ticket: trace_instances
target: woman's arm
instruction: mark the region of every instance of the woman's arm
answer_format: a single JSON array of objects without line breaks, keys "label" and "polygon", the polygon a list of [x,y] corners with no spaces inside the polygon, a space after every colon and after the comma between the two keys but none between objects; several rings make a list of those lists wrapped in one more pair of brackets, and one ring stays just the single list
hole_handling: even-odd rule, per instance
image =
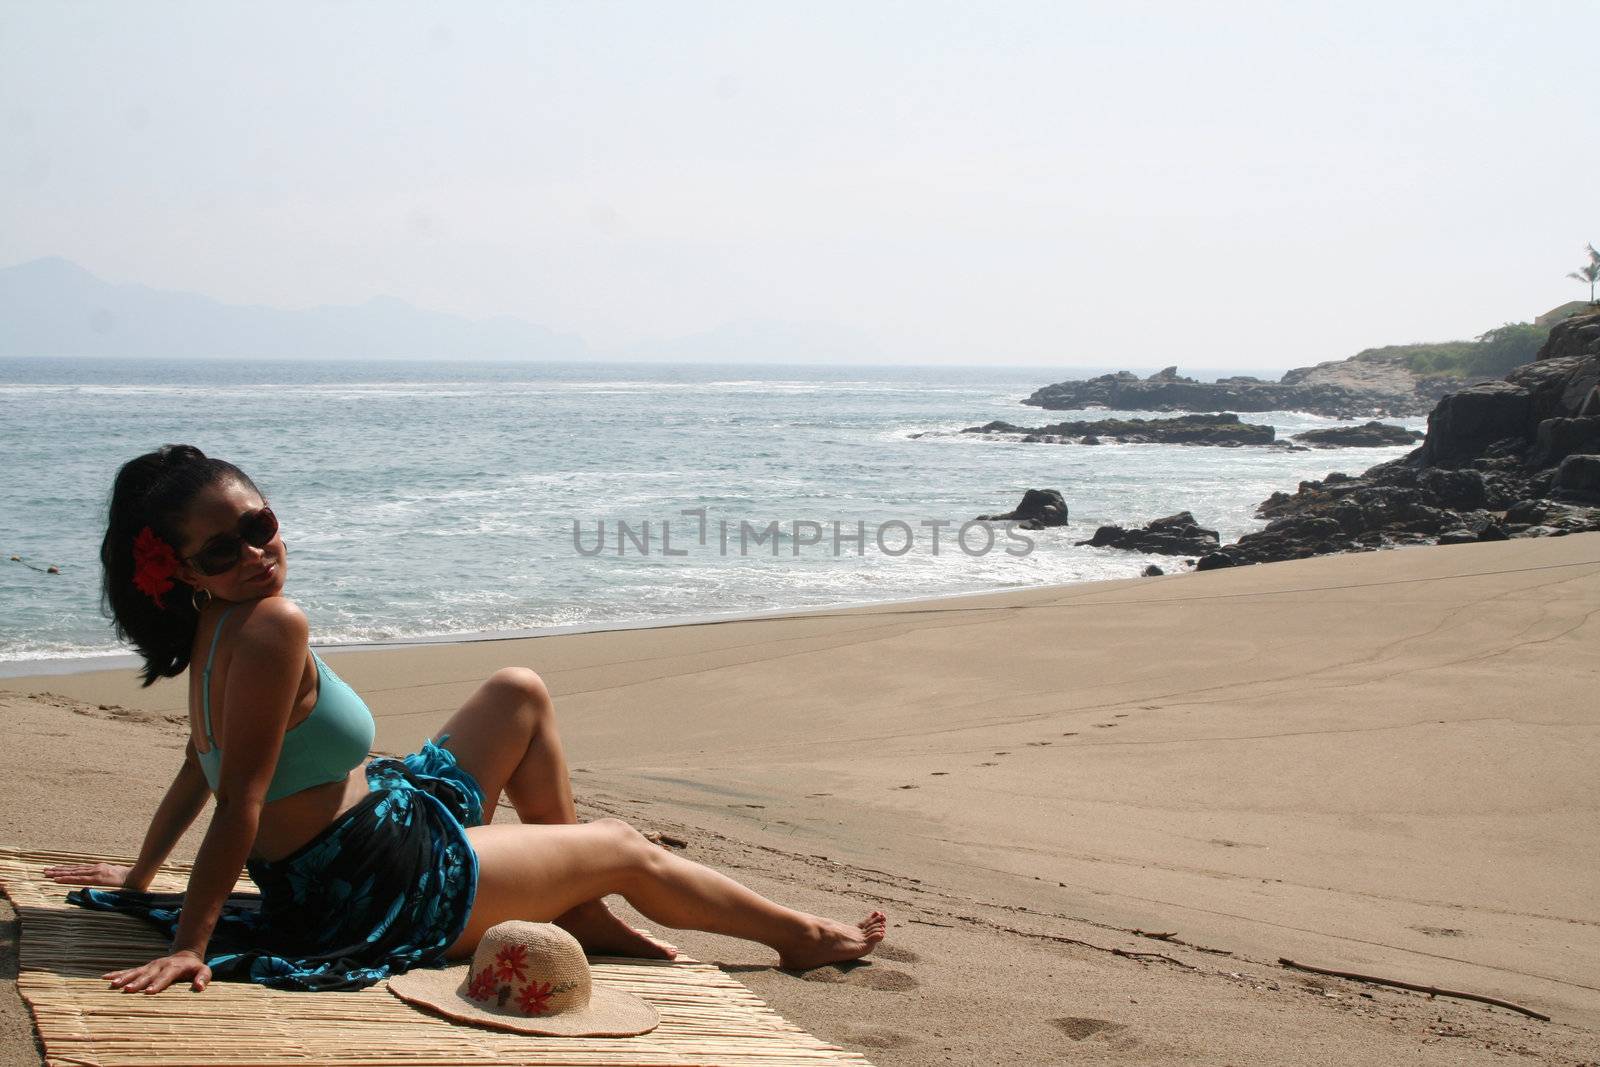
[{"label": "woman's arm", "polygon": [[241,624],[227,676],[223,736],[219,739],[223,752],[215,810],[195,860],[171,953],[142,967],[109,973],[112,984],[130,992],[158,993],[174,982],[188,977],[196,990],[203,988],[211,975],[204,963],[205,950],[227,897],[232,891],[250,853],[306,660],[309,633],[303,613],[284,597],[270,597],[256,603]]},{"label": "woman's arm", "polygon": [[146,890],[158,869],[200,813],[211,795],[191,739],[187,746],[183,763],[152,818],[137,859],[124,883],[125,888],[141,891]]},{"label": "woman's arm", "polygon": [[186,748],[185,759],[152,818],[135,864],[131,867],[107,863],[60,865],[46,869],[45,875],[60,883],[120,887],[137,891],[147,890],[154,875],[202,809],[210,794],[191,741]]}]

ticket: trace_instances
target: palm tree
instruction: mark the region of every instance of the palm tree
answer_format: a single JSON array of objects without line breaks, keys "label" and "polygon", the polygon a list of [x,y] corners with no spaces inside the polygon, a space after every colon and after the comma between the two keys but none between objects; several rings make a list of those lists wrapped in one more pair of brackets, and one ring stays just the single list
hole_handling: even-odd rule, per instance
[{"label": "palm tree", "polygon": [[1568,277],[1581,282],[1587,282],[1590,287],[1590,304],[1596,303],[1595,296],[1595,285],[1600,282],[1600,251],[1591,243],[1585,247],[1591,262],[1579,271],[1570,272]]}]

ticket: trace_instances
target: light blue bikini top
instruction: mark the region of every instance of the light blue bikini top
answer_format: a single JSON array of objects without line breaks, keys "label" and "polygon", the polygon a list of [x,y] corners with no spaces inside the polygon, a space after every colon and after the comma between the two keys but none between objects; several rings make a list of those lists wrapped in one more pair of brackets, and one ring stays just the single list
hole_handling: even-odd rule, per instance
[{"label": "light blue bikini top", "polygon": [[[342,780],[366,758],[375,736],[375,723],[367,706],[355,691],[335,674],[313,650],[319,678],[317,699],[309,717],[286,731],[277,765],[265,799],[267,803],[320,784]],[[236,604],[226,609],[219,618],[202,677],[202,700],[207,751],[197,753],[199,763],[213,792],[219,787],[222,752],[213,735],[210,702],[212,664],[223,623]]]}]

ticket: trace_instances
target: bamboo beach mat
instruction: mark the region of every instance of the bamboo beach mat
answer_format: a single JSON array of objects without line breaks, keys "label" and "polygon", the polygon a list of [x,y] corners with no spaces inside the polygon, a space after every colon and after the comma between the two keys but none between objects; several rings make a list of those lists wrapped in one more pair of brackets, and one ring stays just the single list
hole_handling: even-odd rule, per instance
[{"label": "bamboo beach mat", "polygon": [[[380,984],[357,992],[284,992],[247,983],[215,982],[199,995],[177,988],[152,997],[112,990],[99,974],[162,955],[166,942],[153,928],[133,917],[84,909],[65,903],[67,888],[44,879],[47,865],[105,859],[70,853],[0,848],[0,886],[18,911],[21,928],[17,985],[33,1014],[48,1064],[75,1067],[168,1067],[181,1064],[266,1067],[312,1064],[346,1067],[443,1067],[464,1064],[543,1065],[547,1067],[721,1067],[812,1067],[837,1064],[871,1067],[863,1057],[827,1044],[781,1018],[756,996],[713,965],[692,961],[593,960],[595,982],[634,993],[658,1008],[661,1024],[649,1034],[628,1038],[549,1038],[501,1032],[455,1023],[410,1007]],[[168,864],[151,887],[154,892],[183,891],[189,868]]]}]

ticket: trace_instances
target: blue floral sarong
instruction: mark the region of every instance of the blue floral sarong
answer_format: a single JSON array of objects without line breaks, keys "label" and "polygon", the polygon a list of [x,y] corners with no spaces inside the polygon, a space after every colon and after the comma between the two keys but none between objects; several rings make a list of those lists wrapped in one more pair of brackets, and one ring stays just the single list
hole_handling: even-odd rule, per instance
[{"label": "blue floral sarong", "polygon": [[[308,991],[357,989],[418,966],[440,965],[444,952],[464,930],[477,888],[478,866],[464,827],[481,824],[484,799],[480,787],[447,750],[428,740],[419,752],[398,759],[376,758],[365,769],[371,793],[293,854],[278,860],[249,859],[246,868],[261,892],[232,894],[225,904],[206,952],[215,979],[248,981],[275,988]],[[87,888],[68,894],[71,904],[137,916],[173,937],[177,928],[184,895]]]}]

